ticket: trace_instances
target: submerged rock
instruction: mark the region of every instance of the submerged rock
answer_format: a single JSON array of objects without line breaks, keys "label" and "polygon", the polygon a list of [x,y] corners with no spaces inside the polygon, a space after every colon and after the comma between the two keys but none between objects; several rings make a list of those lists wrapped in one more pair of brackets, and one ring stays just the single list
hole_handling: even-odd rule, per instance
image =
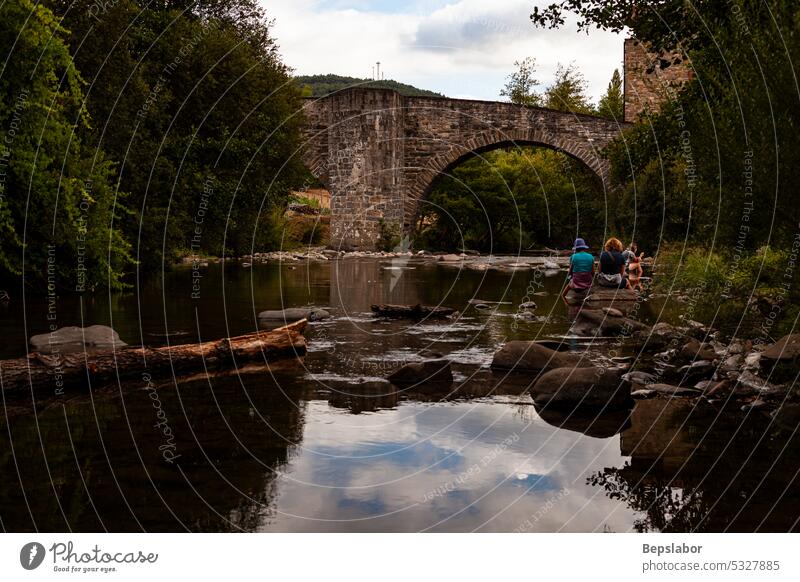
[{"label": "submerged rock", "polygon": [[102,325],[93,325],[85,328],[74,326],[63,327],[52,332],[33,336],[29,340],[32,350],[43,354],[62,353],[115,349],[128,345],[121,340],[118,333],[110,327]]},{"label": "submerged rock", "polygon": [[310,321],[317,321],[330,318],[331,314],[326,310],[318,308],[300,307],[296,308],[287,308],[279,310],[268,310],[260,312],[257,317],[261,320],[276,320],[291,322],[303,319]]},{"label": "submerged rock", "polygon": [[492,369],[500,369],[524,371],[537,371],[566,367],[585,367],[592,366],[591,362],[582,355],[573,353],[556,351],[537,342],[531,341],[514,340],[507,343],[495,353],[491,365]]},{"label": "submerged rock", "polygon": [[413,362],[403,366],[386,378],[392,383],[398,385],[421,384],[452,384],[453,378],[450,361],[443,359],[437,359],[420,362]]},{"label": "submerged rock", "polygon": [[541,376],[534,386],[532,392],[536,405],[563,408],[629,408],[631,404],[631,395],[630,386],[621,380],[621,370],[592,367],[585,368],[559,368],[550,371]]},{"label": "submerged rock", "polygon": [[452,308],[439,306],[424,306],[419,304],[413,305],[401,305],[381,304],[381,305],[371,305],[371,311],[379,317],[420,319],[428,317],[435,318],[445,318],[455,314],[456,310]]}]

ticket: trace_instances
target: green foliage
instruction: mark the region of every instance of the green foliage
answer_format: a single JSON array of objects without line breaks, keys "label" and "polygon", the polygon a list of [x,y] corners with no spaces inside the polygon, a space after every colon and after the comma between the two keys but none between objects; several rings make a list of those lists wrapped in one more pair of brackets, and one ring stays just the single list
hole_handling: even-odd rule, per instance
[{"label": "green foliage", "polygon": [[544,107],[572,113],[594,114],[594,109],[586,93],[588,84],[583,75],[572,62],[566,67],[559,63],[556,72],[554,82],[546,88],[543,99]]},{"label": "green foliage", "polygon": [[379,236],[376,245],[377,250],[388,252],[395,250],[400,243],[401,239],[401,234],[399,225],[396,223],[388,223],[383,219],[379,219]]},{"label": "green foliage", "polygon": [[119,222],[125,218],[124,195],[116,191],[113,166],[102,150],[88,147],[80,134],[88,128],[89,118],[83,106],[83,82],[67,49],[67,33],[50,10],[29,0],[11,0],[0,4],[0,43],[4,60],[0,76],[0,126],[2,133],[0,152],[0,277],[23,276],[28,284],[40,289],[90,290],[100,286],[122,287],[122,271],[131,264],[128,246],[120,235]]},{"label": "green foliage", "polygon": [[[800,228],[800,206],[794,203],[800,184],[800,148],[796,148],[796,137],[800,124],[800,110],[796,106],[796,82],[793,64],[800,58],[800,6],[795,3],[773,0],[764,4],[741,1],[725,20],[713,21],[714,47],[705,48],[698,38],[690,55],[696,78],[657,114],[632,129],[608,151],[614,178],[624,193],[625,222],[637,221],[637,229],[657,233],[668,239],[687,238],[692,243],[711,243],[752,252],[764,245],[779,247],[789,245]],[[716,14],[715,8],[703,5],[710,15]],[[775,20],[764,15],[768,8]]]},{"label": "green foliage", "polygon": [[392,80],[373,80],[329,74],[323,75],[299,76],[294,78],[295,83],[302,88],[304,97],[323,97],[332,93],[354,87],[379,88],[394,90],[405,96],[419,96],[444,97],[439,93],[422,89]]},{"label": "green foliage", "polygon": [[301,184],[303,169],[297,154],[301,117],[300,91],[291,81],[288,69],[280,60],[270,27],[256,0],[212,0],[152,3],[129,0],[106,4],[100,15],[95,0],[52,1],[65,26],[73,32],[71,46],[77,66],[91,86],[86,106],[98,122],[84,138],[120,161],[118,169],[120,189],[130,193],[127,203],[134,213],[119,224],[134,245],[144,268],[154,269],[187,247],[194,252],[219,256],[229,253],[237,255],[270,248],[274,238],[269,207],[285,205],[289,191]]},{"label": "green foliage", "polygon": [[764,246],[751,253],[741,254],[731,249],[712,251],[703,247],[684,247],[673,244],[662,249],[658,256],[658,274],[655,285],[660,292],[674,291],[691,292],[697,311],[710,322],[713,317],[715,326],[728,329],[769,327],[768,332],[779,336],[794,330],[800,296],[800,275],[793,265],[794,259],[789,251]]},{"label": "green foliage", "polygon": [[501,96],[508,97],[511,102],[516,104],[532,106],[542,106],[542,96],[535,91],[540,82],[535,78],[536,68],[536,60],[530,56],[520,61],[515,61],[514,66],[518,69],[509,76],[506,84],[500,93]]},{"label": "green foliage", "polygon": [[473,249],[488,252],[516,252],[536,246],[568,247],[576,236],[582,236],[598,247],[605,230],[606,201],[599,193],[599,187],[593,174],[580,163],[563,154],[547,149],[521,148],[508,151],[496,150],[483,155],[475,155],[438,181],[423,204],[417,226],[416,246],[440,250]]},{"label": "green foliage", "polygon": [[298,194],[294,194],[290,196],[289,201],[291,203],[306,205],[312,208],[321,209],[321,205],[318,199],[303,196]]},{"label": "green foliage", "polygon": [[605,94],[600,98],[597,109],[597,114],[601,116],[622,121],[624,114],[624,98],[622,88],[622,80],[618,69],[615,69]]},{"label": "green foliage", "polygon": [[[638,0],[634,2],[622,2],[618,0],[560,0],[543,7],[535,7],[530,18],[535,26],[550,28],[558,28],[563,26],[568,18],[576,20],[578,31],[587,31],[594,28],[616,32],[630,31],[637,38],[645,40],[658,49],[672,49],[678,46],[688,47],[709,46],[708,24],[724,25],[737,17],[736,7],[742,4],[761,4],[760,0],[736,0],[732,2],[721,2],[717,0],[697,0],[690,2],[683,0]],[[786,0],[787,5],[793,0]]]}]

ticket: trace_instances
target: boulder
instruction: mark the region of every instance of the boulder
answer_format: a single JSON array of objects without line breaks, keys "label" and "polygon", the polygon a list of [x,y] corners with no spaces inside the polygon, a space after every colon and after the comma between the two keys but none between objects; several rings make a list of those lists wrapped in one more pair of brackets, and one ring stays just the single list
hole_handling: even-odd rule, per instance
[{"label": "boulder", "polygon": [[450,361],[443,359],[437,359],[420,362],[413,362],[403,366],[390,375],[386,378],[392,383],[398,385],[425,384],[452,384],[453,378]]},{"label": "boulder", "polygon": [[593,367],[583,368],[558,368],[545,373],[538,380],[532,390],[535,405],[559,408],[628,408],[632,405],[630,386],[620,379],[621,370]]},{"label": "boulder", "polygon": [[666,322],[659,322],[652,327],[647,334],[636,334],[642,339],[647,341],[645,348],[649,351],[654,351],[664,349],[681,336],[681,331]]},{"label": "boulder", "polygon": [[568,352],[571,350],[570,345],[566,342],[558,340],[546,340],[534,340],[534,342],[555,351],[562,352]]},{"label": "boulder", "polygon": [[63,327],[52,332],[33,336],[29,340],[32,351],[44,354],[63,353],[117,349],[128,345],[121,340],[118,333],[108,326],[100,325],[93,325],[85,328],[74,326]]},{"label": "boulder", "polygon": [[554,368],[571,367],[588,367],[593,365],[587,358],[575,353],[556,351],[534,341],[513,340],[507,343],[495,353],[491,365],[492,369],[499,369],[523,371],[533,371],[537,372]]},{"label": "boulder", "polygon": [[782,338],[775,343],[771,345],[761,353],[760,364],[763,371],[769,374],[770,381],[777,382],[788,382],[794,379],[800,370],[800,334],[790,334]]},{"label": "boulder", "polygon": [[727,357],[721,366],[721,370],[725,372],[735,371],[739,369],[743,364],[744,359],[741,354],[737,354]]},{"label": "boulder", "polygon": [[716,352],[710,344],[700,342],[697,338],[691,338],[680,350],[678,353],[678,360],[688,362],[696,360],[714,360],[717,356]]},{"label": "boulder", "polygon": [[599,286],[593,286],[588,294],[586,298],[586,306],[595,309],[606,307],[615,307],[624,312],[629,311],[638,297],[638,291],[627,289],[604,288]]},{"label": "boulder", "polygon": [[622,377],[622,379],[632,384],[639,385],[645,385],[655,383],[658,378],[655,374],[642,371],[634,371],[625,373]]},{"label": "boulder", "polygon": [[762,355],[760,352],[750,352],[745,356],[744,361],[744,368],[751,370],[759,369]]},{"label": "boulder", "polygon": [[454,262],[463,261],[463,257],[453,254],[447,254],[439,256],[438,260],[440,261],[447,262]]},{"label": "boulder", "polygon": [[588,335],[598,333],[609,335],[630,335],[634,332],[643,332],[649,328],[644,324],[635,320],[623,317],[618,317],[608,314],[601,310],[597,309],[588,309],[584,308],[579,311],[573,326],[573,331],[578,334],[583,335]]},{"label": "boulder", "polygon": [[714,374],[716,368],[712,361],[704,360],[697,360],[678,369],[677,373],[682,377],[682,383],[694,383],[701,380],[710,379]]},{"label": "boulder", "polygon": [[308,307],[298,307],[296,308],[288,308],[277,310],[269,310],[263,311],[258,314],[258,319],[263,320],[283,321],[290,322],[297,321],[303,319],[310,321],[317,321],[326,319],[331,317],[330,313],[324,309]]},{"label": "boulder", "polygon": [[570,289],[565,296],[565,300],[568,304],[573,306],[577,306],[582,304],[586,298],[588,294],[588,290],[578,290]]}]

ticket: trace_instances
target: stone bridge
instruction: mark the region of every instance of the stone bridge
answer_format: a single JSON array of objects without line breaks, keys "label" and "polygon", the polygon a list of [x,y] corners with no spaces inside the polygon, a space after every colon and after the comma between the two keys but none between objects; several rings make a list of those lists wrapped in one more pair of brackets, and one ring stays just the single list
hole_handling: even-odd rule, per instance
[{"label": "stone bridge", "polygon": [[544,146],[563,152],[581,161],[595,173],[606,190],[608,165],[601,155],[602,150],[626,124],[604,118],[499,102],[423,97],[405,97],[391,90],[354,88],[315,100],[307,99],[304,109],[306,119],[304,161],[311,171],[331,193],[331,247],[366,250],[374,248],[383,224],[410,233],[421,203],[437,178],[474,152],[484,152],[495,148],[531,145]]}]

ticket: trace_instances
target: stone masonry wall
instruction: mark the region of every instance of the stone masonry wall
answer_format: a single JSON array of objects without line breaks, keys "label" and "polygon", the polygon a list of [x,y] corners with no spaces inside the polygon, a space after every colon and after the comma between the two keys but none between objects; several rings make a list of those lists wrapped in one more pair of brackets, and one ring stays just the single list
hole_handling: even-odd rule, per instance
[{"label": "stone masonry wall", "polygon": [[[692,78],[692,71],[690,65],[682,61],[679,53],[664,53],[658,54],[649,52],[644,44],[637,40],[630,38],[624,42],[624,118],[626,122],[635,122],[641,114],[647,111],[656,112],[675,90]],[[670,63],[670,67],[660,68],[663,63]]]},{"label": "stone masonry wall", "polygon": [[373,249],[383,227],[408,232],[428,191],[435,180],[471,152],[516,145],[543,145],[562,151],[584,162],[605,182],[608,166],[601,151],[623,128],[615,121],[587,115],[576,115],[546,109],[520,106],[508,103],[421,97],[404,97],[390,90],[357,88],[338,93],[322,99],[307,102],[305,109],[307,122],[304,161],[331,191],[331,243],[332,248]]}]

